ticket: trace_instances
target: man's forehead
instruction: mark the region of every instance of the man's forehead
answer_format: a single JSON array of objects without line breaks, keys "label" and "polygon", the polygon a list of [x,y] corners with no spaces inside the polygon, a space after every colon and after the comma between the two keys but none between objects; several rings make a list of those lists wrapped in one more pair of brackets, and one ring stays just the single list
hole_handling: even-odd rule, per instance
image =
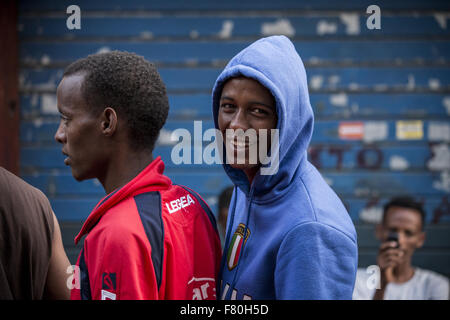
[{"label": "man's forehead", "polygon": [[82,107],[86,104],[84,97],[82,93],[82,87],[84,79],[84,75],[80,74],[74,74],[72,75],[64,76],[58,86],[57,91],[57,99],[58,109],[61,111],[73,111],[74,109],[78,109]]},{"label": "man's forehead", "polygon": [[274,110],[276,110],[275,105],[276,102],[274,97],[268,88],[267,88],[258,81],[254,79],[246,77],[240,76],[228,79],[225,83],[222,90],[221,99],[229,99],[234,100],[234,95],[238,94],[243,94],[250,99],[254,100],[255,103],[260,102]]},{"label": "man's forehead", "polygon": [[385,223],[387,224],[392,223],[408,225],[420,224],[421,222],[421,216],[419,212],[418,211],[411,208],[398,207],[394,206],[394,207],[389,208],[387,212],[386,211]]},{"label": "man's forehead", "polygon": [[77,74],[72,74],[64,76],[61,80],[59,84],[58,88],[71,89],[81,89],[81,87],[84,81],[85,75],[86,74],[80,73],[75,73]]}]

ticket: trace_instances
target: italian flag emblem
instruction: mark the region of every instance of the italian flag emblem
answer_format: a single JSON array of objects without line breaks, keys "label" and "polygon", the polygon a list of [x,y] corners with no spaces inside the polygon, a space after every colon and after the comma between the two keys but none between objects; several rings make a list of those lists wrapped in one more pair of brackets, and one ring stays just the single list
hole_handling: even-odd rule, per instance
[{"label": "italian flag emblem", "polygon": [[[229,247],[228,249],[227,258],[227,264],[228,268],[230,271],[234,268],[235,268],[238,262],[240,254],[241,251],[243,246],[247,240],[250,234],[250,231],[243,223],[239,224],[234,234]],[[244,233],[246,229],[246,235],[244,241]]]}]

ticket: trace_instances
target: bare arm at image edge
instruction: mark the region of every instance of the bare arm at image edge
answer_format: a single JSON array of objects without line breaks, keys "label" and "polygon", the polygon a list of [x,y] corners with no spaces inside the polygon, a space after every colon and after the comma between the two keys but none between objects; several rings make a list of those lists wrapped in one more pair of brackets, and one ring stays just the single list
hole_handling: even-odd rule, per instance
[{"label": "bare arm at image edge", "polygon": [[45,299],[62,300],[66,300],[70,299],[70,289],[67,285],[67,279],[72,274],[67,273],[69,267],[71,266],[63,246],[60,228],[55,214],[52,212],[54,224],[54,230],[52,242],[52,252],[48,269],[45,293]]}]

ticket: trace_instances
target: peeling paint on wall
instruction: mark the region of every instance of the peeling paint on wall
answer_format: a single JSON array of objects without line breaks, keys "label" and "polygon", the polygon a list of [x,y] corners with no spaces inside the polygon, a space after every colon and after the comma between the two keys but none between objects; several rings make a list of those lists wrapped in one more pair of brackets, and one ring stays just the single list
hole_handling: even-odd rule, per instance
[{"label": "peeling paint on wall", "polygon": [[324,179],[326,183],[330,186],[333,186],[333,179],[332,179],[328,177],[325,177],[324,175]]},{"label": "peeling paint on wall", "polygon": [[371,142],[377,141],[381,141],[386,139],[388,135],[388,126],[387,122],[383,121],[369,121],[364,123],[364,132],[363,141],[370,143]]},{"label": "peeling paint on wall", "polygon": [[360,220],[364,222],[369,223],[377,224],[381,222],[383,214],[383,209],[380,207],[368,207],[360,211],[359,216]]},{"label": "peeling paint on wall", "polygon": [[431,78],[430,78],[428,82],[429,88],[432,90],[438,90],[440,87],[440,83],[439,79]]},{"label": "peeling paint on wall", "polygon": [[190,38],[193,39],[197,39],[199,36],[199,32],[196,30],[191,30],[189,34]]},{"label": "peeling paint on wall", "polygon": [[389,161],[389,166],[391,170],[396,171],[403,171],[408,169],[409,167],[409,162],[403,157],[398,155],[394,155],[393,157],[392,155]]},{"label": "peeling paint on wall", "polygon": [[40,61],[43,66],[45,66],[49,65],[51,61],[50,56],[49,56],[46,54],[45,54],[42,56]]},{"label": "peeling paint on wall", "polygon": [[337,86],[337,85],[340,81],[340,77],[337,75],[332,75],[328,77],[328,83],[331,89],[335,89]]},{"label": "peeling paint on wall", "polygon": [[234,26],[234,22],[230,20],[225,20],[222,25],[222,28],[218,34],[219,38],[223,39],[227,39],[231,37]]},{"label": "peeling paint on wall", "polygon": [[316,31],[318,35],[333,34],[334,34],[337,32],[337,28],[338,28],[336,23],[330,22],[330,23],[325,20],[320,20],[317,25]]},{"label": "peeling paint on wall", "polygon": [[185,64],[190,67],[194,67],[198,66],[199,62],[198,59],[193,58],[189,58],[185,60]]},{"label": "peeling paint on wall", "polygon": [[277,35],[284,35],[290,37],[294,36],[295,34],[295,30],[288,19],[279,19],[274,22],[271,22],[263,23],[261,27],[261,31],[262,35],[266,36]]},{"label": "peeling paint on wall", "polygon": [[36,107],[38,105],[39,99],[40,97],[38,93],[33,93],[31,96],[30,102],[32,107]]},{"label": "peeling paint on wall", "polygon": [[57,190],[55,182],[54,182],[52,178],[49,182],[48,186],[48,190],[47,191],[50,196],[53,197],[56,195]]},{"label": "peeling paint on wall", "polygon": [[311,65],[316,65],[320,64],[322,60],[319,57],[313,56],[309,58],[308,61]]},{"label": "peeling paint on wall", "polygon": [[435,16],[434,17],[437,22],[442,29],[446,30],[447,28],[447,19],[450,18],[450,15],[448,14],[437,13],[433,15]]},{"label": "peeling paint on wall", "polygon": [[108,47],[106,46],[102,46],[104,47],[99,48],[96,53],[106,53],[111,51],[112,50]]},{"label": "peeling paint on wall", "polygon": [[450,96],[445,96],[447,97],[444,97],[442,102],[444,107],[446,108],[446,111],[449,116],[450,114]]},{"label": "peeling paint on wall", "polygon": [[24,87],[26,82],[26,73],[22,71],[22,72],[19,73],[19,85],[20,87]]},{"label": "peeling paint on wall", "polygon": [[359,88],[359,84],[354,82],[349,83],[349,87],[348,85],[349,90],[353,91],[357,91]]},{"label": "peeling paint on wall", "polygon": [[317,90],[321,88],[324,80],[323,76],[317,75],[315,75],[310,78],[310,88],[313,89]]},{"label": "peeling paint on wall", "polygon": [[342,23],[345,24],[346,28],[346,34],[349,35],[359,35],[360,33],[360,26],[359,15],[356,13],[344,13],[339,15],[339,17]]},{"label": "peeling paint on wall", "polygon": [[433,155],[431,159],[427,162],[427,166],[429,170],[434,171],[450,170],[450,152],[449,145],[445,143],[440,143],[442,144],[437,144],[432,146],[431,149]]},{"label": "peeling paint on wall", "polygon": [[179,142],[175,139],[172,139],[172,131],[165,129],[161,129],[157,141],[156,145],[167,146],[174,145]]},{"label": "peeling paint on wall", "polygon": [[41,127],[42,126],[44,122],[42,118],[36,118],[32,121],[33,123],[33,125],[37,128]]},{"label": "peeling paint on wall", "polygon": [[386,84],[375,84],[374,86],[374,90],[378,92],[380,92],[387,91],[388,87],[388,85]]},{"label": "peeling paint on wall", "polygon": [[447,142],[450,141],[450,125],[449,123],[441,122],[430,122],[428,126],[428,140],[431,141],[443,141]]},{"label": "peeling paint on wall", "polygon": [[408,76],[408,80],[406,85],[406,89],[411,91],[415,89],[415,79],[414,75],[410,74]]},{"label": "peeling paint on wall", "polygon": [[450,171],[443,171],[442,173],[441,171],[440,177],[438,181],[433,181],[433,186],[435,189],[447,192],[450,192]]},{"label": "peeling paint on wall", "polygon": [[333,106],[340,107],[344,107],[348,105],[348,97],[346,93],[341,93],[337,94],[334,94],[330,95],[330,102]]},{"label": "peeling paint on wall", "polygon": [[57,103],[57,99],[55,94],[49,94],[45,93],[41,95],[41,112],[44,114],[58,114]]},{"label": "peeling paint on wall", "polygon": [[152,32],[147,30],[145,30],[140,32],[140,38],[146,40],[154,39],[152,38],[154,37]]}]

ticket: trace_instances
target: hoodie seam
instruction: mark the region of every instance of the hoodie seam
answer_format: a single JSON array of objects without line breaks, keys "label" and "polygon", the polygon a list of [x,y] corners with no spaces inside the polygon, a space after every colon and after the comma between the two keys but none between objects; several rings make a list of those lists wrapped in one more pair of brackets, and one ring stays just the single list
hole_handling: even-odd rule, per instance
[{"label": "hoodie seam", "polygon": [[345,232],[329,224],[317,221],[305,221],[299,223],[295,225],[285,233],[282,240],[280,244],[280,249],[284,242],[284,241],[289,234],[298,228],[305,226],[303,225],[311,224],[315,224],[333,229],[335,231],[340,234],[344,235],[345,237],[349,239],[356,245],[356,243],[355,239]]},{"label": "hoodie seam", "polygon": [[298,179],[293,179],[291,183],[287,186],[281,194],[275,197],[265,200],[257,200],[257,198],[253,198],[253,202],[256,204],[260,205],[264,205],[272,203],[280,200],[285,197],[300,183],[305,184],[301,181],[301,177],[296,178]]},{"label": "hoodie seam", "polygon": [[314,221],[317,222],[318,222],[316,211],[314,206],[313,206],[311,198],[310,193],[303,180],[303,177],[301,176],[300,175],[299,179],[305,190],[306,194],[307,194],[308,202],[312,211],[314,215]]},{"label": "hoodie seam", "polygon": [[[348,234],[342,230],[335,227],[329,224],[325,223],[322,222],[317,219],[317,216],[315,208],[312,204],[312,203],[309,191],[307,187],[305,185],[302,178],[300,176],[300,179],[305,189],[306,193],[308,197],[308,201],[312,210],[313,211],[315,220],[313,221],[309,221],[310,223],[315,222],[325,226],[327,226],[336,230],[345,235],[350,239],[356,244],[356,242],[357,241],[353,240],[352,236]],[[307,222],[303,222],[299,224],[309,223]]]}]

